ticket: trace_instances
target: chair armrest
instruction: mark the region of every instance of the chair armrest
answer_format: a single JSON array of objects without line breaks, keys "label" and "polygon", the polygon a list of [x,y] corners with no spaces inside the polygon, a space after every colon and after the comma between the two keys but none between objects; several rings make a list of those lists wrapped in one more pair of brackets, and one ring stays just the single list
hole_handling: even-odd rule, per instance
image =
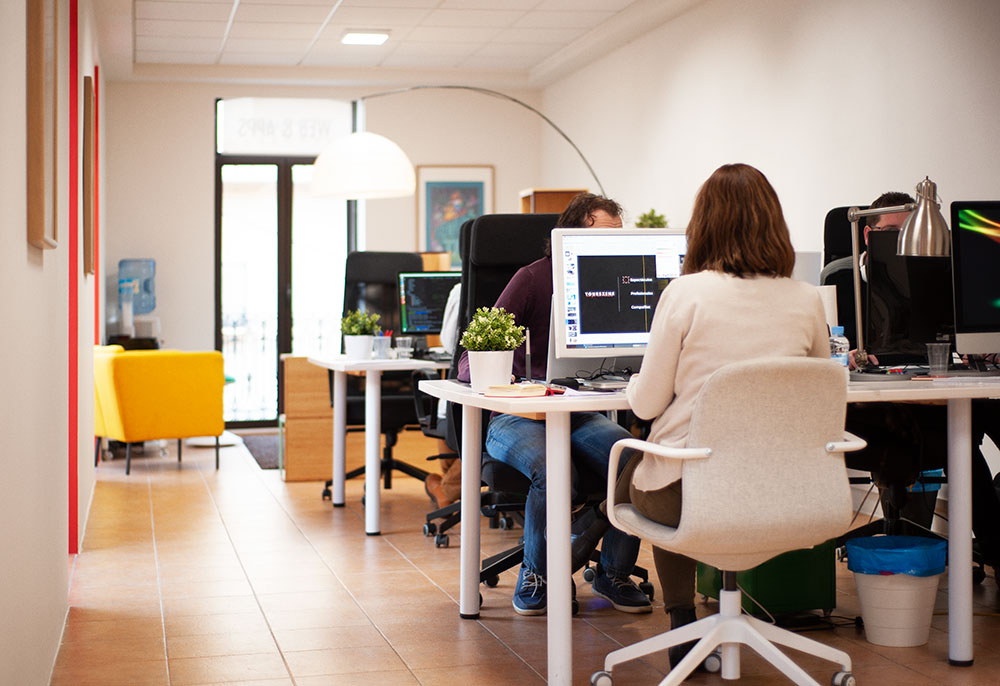
[{"label": "chair armrest", "polygon": [[614,515],[614,508],[615,504],[614,495],[616,489],[618,468],[622,451],[626,448],[647,452],[672,459],[684,460],[689,459],[703,459],[711,456],[711,448],[675,448],[633,438],[618,440],[612,447],[609,458],[609,467],[607,489],[607,502],[606,509],[609,520],[615,528],[621,529]]},{"label": "chair armrest", "polygon": [[826,448],[827,452],[834,453],[853,452],[864,448],[868,445],[865,440],[849,432],[845,431],[845,439],[841,441],[831,441],[826,444]]}]

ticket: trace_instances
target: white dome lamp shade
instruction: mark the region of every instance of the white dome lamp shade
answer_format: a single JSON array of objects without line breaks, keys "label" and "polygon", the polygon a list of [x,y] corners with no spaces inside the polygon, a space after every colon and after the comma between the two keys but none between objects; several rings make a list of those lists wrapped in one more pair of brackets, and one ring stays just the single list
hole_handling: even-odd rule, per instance
[{"label": "white dome lamp shade", "polygon": [[396,144],[383,136],[369,132],[356,132],[335,140],[320,153],[314,164],[312,186],[314,195],[347,199],[372,199],[410,196],[414,194],[416,182],[414,168],[404,151]]}]

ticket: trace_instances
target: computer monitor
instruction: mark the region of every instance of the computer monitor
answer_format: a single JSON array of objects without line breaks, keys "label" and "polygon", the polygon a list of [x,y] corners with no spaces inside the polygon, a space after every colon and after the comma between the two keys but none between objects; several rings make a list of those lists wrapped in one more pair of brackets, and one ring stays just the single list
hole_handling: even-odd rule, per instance
[{"label": "computer monitor", "polygon": [[1000,352],[1000,201],[963,201],[951,203],[952,253],[956,350],[962,354],[986,354]]},{"label": "computer monitor", "polygon": [[400,323],[401,333],[411,335],[437,335],[441,333],[444,312],[449,294],[453,287],[461,281],[461,272],[406,272],[398,274],[400,313]]},{"label": "computer monitor", "polygon": [[897,256],[898,231],[871,231],[868,236],[867,265],[868,298],[866,334],[866,350],[877,357],[881,365],[926,364],[926,342],[951,341],[954,331],[951,278],[951,262],[948,257]]},{"label": "computer monitor", "polygon": [[670,280],[680,275],[686,250],[686,237],[683,230],[653,229],[554,229],[551,235],[554,295],[552,313],[555,357],[564,359],[641,356],[647,344],[651,322],[660,294]]}]

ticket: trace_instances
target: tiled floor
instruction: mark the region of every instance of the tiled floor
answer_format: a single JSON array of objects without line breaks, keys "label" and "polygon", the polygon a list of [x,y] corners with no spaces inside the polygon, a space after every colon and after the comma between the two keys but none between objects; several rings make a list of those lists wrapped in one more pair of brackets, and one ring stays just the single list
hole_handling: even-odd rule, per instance
[{"label": "tiled floor", "polygon": [[[514,574],[505,572],[497,589],[482,588],[484,604],[480,621],[459,620],[457,609],[459,548],[457,531],[448,549],[438,549],[420,531],[429,504],[419,481],[401,476],[383,496],[382,537],[368,537],[363,533],[362,480],[348,482],[348,507],[336,510],[321,500],[319,483],[282,483],[278,471],[261,471],[243,447],[224,448],[221,469],[216,473],[212,449],[187,448],[179,468],[171,444],[163,454],[134,459],[131,476],[125,478],[123,460],[102,462],[82,553],[71,561],[71,607],[52,681],[55,685],[240,684],[247,686],[383,686],[424,685],[521,686],[545,681],[545,619],[516,616],[509,603]],[[975,665],[967,669],[947,666],[947,615],[935,615],[928,645],[915,648],[885,648],[870,644],[851,626],[809,634],[850,652],[859,685],[1000,684],[1000,622],[997,586],[992,577],[976,588]],[[578,574],[576,579],[582,610],[574,622],[574,684],[587,684],[608,651],[662,631],[667,623],[659,605],[651,616],[623,615],[592,595]],[[656,684],[669,666],[663,655],[616,669],[615,684]],[[837,615],[854,618],[860,611],[851,574],[838,563]],[[744,650],[742,684],[779,684],[788,680]],[[491,530],[482,523],[484,551],[495,552],[515,543],[517,532]],[[436,451],[417,434],[407,434],[397,455],[410,454],[411,463]],[[834,668],[818,659],[792,654],[822,684],[828,683]],[[723,683],[717,675],[698,674],[690,683]],[[648,547],[644,547],[639,564],[652,565]],[[714,611],[714,603],[699,604],[699,615]],[[946,608],[946,593],[939,591],[938,608]]]}]

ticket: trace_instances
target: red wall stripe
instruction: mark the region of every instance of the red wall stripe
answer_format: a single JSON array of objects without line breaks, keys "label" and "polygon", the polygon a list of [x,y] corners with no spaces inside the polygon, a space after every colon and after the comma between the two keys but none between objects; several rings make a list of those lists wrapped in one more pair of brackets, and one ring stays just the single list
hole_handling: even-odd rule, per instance
[{"label": "red wall stripe", "polygon": [[69,299],[68,306],[68,471],[68,534],[69,554],[78,553],[78,436],[79,350],[78,298],[79,264],[78,252],[80,229],[78,199],[79,165],[78,83],[79,77],[78,42],[78,0],[69,0],[69,154],[68,184],[69,188],[68,207]]},{"label": "red wall stripe", "polygon": [[93,189],[94,196],[92,202],[94,215],[93,220],[93,234],[94,324],[94,345],[100,345],[100,326],[102,307],[102,301],[100,295],[100,288],[101,278],[99,249],[100,245],[99,199],[100,159],[99,133],[100,129],[99,102],[99,67],[94,65],[94,101],[93,105],[94,125],[94,135],[93,139],[94,149]]}]

